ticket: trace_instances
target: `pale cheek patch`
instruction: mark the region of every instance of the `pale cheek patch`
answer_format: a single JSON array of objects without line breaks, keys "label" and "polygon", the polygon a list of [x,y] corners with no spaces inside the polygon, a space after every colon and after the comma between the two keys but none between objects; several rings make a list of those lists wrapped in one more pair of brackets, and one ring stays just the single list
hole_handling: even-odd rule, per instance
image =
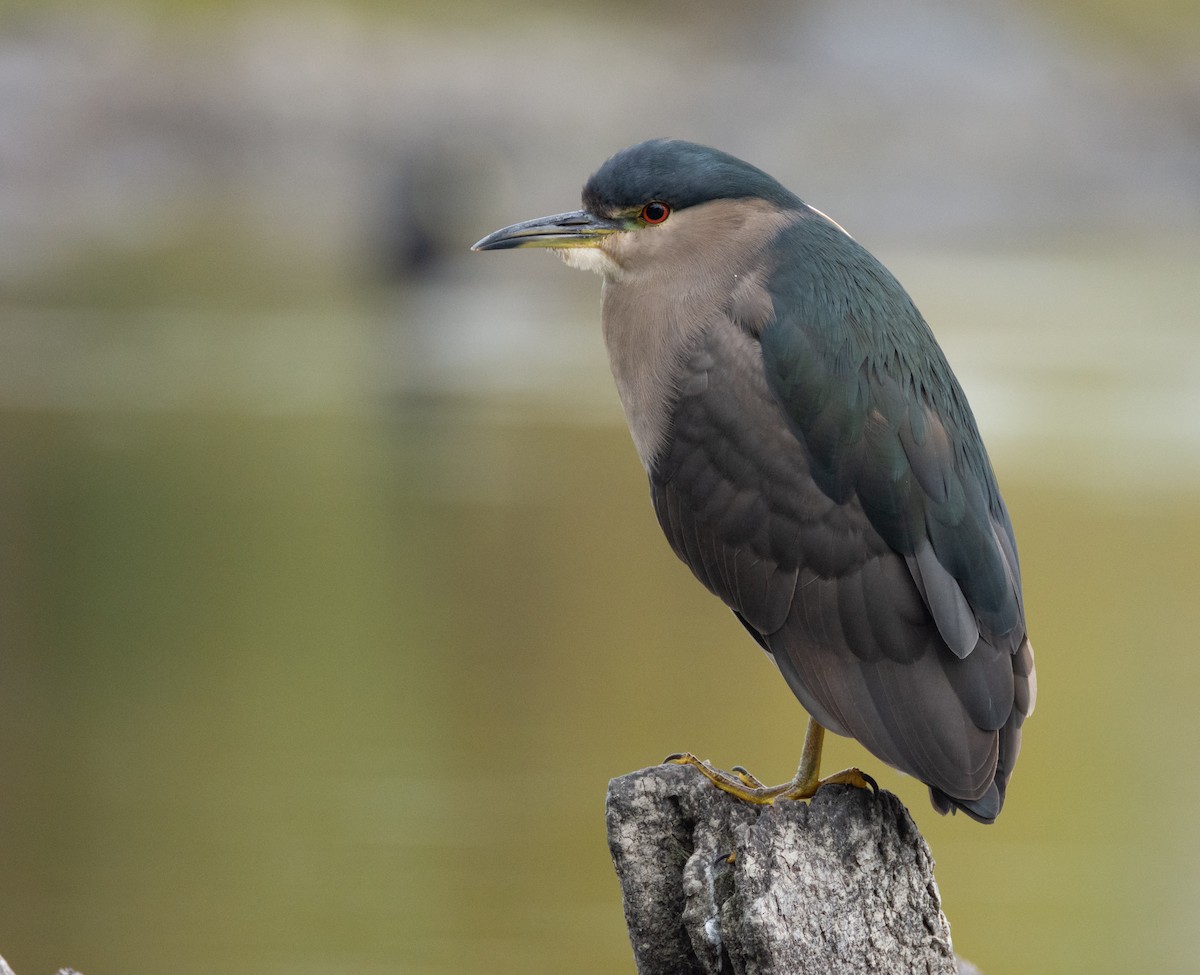
[{"label": "pale cheek patch", "polygon": [[595,272],[608,277],[616,277],[620,267],[603,251],[594,247],[575,247],[573,248],[557,248],[553,251],[570,267],[576,269]]}]

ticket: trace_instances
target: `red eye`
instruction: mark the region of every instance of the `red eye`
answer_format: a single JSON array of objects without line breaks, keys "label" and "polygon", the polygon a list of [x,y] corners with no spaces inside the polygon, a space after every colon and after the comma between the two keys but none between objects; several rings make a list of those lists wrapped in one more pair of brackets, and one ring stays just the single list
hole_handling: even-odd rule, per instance
[{"label": "red eye", "polygon": [[665,203],[658,201],[652,201],[643,207],[640,214],[641,219],[647,224],[653,225],[660,224],[668,218],[671,212],[670,206]]}]

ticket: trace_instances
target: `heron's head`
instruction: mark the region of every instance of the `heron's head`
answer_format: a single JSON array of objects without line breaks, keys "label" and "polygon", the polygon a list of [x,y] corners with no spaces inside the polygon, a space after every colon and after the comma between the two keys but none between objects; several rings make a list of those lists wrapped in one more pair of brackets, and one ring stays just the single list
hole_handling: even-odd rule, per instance
[{"label": "heron's head", "polygon": [[727,246],[743,246],[781,221],[770,219],[803,208],[805,204],[764,171],[719,150],[679,140],[656,139],[625,148],[607,160],[583,187],[581,210],[532,219],[496,231],[476,243],[472,250],[493,250],[523,247],[553,248],[570,266],[597,271],[610,280],[662,267],[680,260],[717,260]]}]

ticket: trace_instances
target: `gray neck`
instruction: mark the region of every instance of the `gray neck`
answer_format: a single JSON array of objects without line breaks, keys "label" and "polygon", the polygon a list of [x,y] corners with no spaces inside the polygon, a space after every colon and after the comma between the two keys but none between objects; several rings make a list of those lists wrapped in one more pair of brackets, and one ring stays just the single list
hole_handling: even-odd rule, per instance
[{"label": "gray neck", "polygon": [[[672,216],[671,237],[663,233],[652,248],[638,240],[640,253],[614,253],[615,265],[606,275],[603,290],[603,331],[614,378],[637,452],[647,472],[670,434],[672,406],[680,393],[708,380],[704,361],[706,338],[711,329],[741,327],[757,332],[770,318],[773,310],[763,282],[770,269],[762,265],[763,248],[797,216],[758,200],[721,200],[689,208]],[[648,233],[644,229],[629,236],[640,238]]]}]

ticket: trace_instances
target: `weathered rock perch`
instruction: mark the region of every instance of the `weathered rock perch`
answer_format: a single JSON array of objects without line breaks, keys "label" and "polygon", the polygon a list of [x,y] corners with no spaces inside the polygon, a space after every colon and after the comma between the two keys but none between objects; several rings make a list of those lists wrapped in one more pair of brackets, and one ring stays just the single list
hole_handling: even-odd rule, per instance
[{"label": "weathered rock perch", "polygon": [[[951,975],[959,973],[933,873],[933,858],[905,808],[894,795],[841,786],[825,786],[810,803],[789,801],[759,808],[746,804],[711,786],[698,772],[686,766],[662,765],[623,776],[610,782],[607,800],[608,839],[623,895],[624,909],[639,975],[863,975],[867,973]],[[961,972],[975,971],[964,963]]]}]

